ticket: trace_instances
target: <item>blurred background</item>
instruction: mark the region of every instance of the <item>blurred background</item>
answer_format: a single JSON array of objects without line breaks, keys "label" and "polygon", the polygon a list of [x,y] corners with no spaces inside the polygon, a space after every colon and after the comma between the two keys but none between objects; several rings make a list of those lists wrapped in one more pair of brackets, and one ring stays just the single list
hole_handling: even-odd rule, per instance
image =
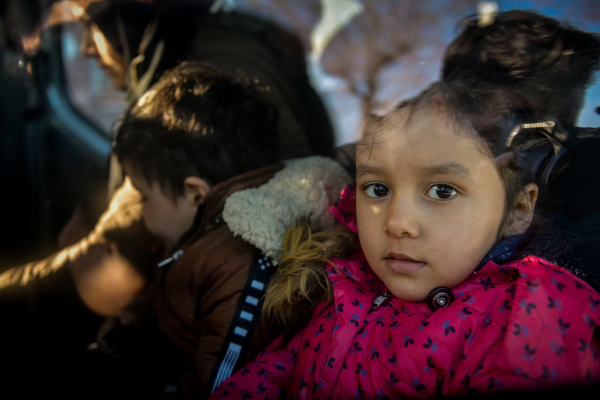
[{"label": "blurred background", "polygon": [[[28,261],[39,259],[59,248],[58,239],[61,230],[77,209],[83,207],[86,211],[83,218],[91,227],[107,204],[106,187],[111,140],[115,124],[126,107],[126,93],[114,87],[112,78],[93,59],[81,54],[82,23],[77,20],[78,9],[70,8],[67,17],[53,21],[49,16],[59,2],[48,0],[0,0],[0,170],[2,197],[0,217],[0,270]],[[590,32],[600,32],[600,3],[596,0],[542,0],[482,2],[471,0],[186,0],[224,11],[242,11],[274,20],[299,36],[304,46],[311,83],[322,98],[330,115],[335,132],[336,146],[351,143],[359,138],[365,116],[372,112],[382,113],[402,100],[415,95],[439,78],[441,61],[446,47],[458,35],[461,20],[482,10],[508,10],[516,8],[534,10]],[[600,82],[589,88],[576,126],[600,127]]]},{"label": "blurred background", "polygon": [[[239,10],[257,14],[276,21],[300,36],[307,52],[312,83],[324,99],[334,123],[337,146],[354,141],[360,135],[362,119],[370,112],[382,112],[404,99],[412,97],[439,78],[442,58],[447,45],[457,36],[462,18],[475,14],[483,3],[495,4],[499,11],[514,9],[533,10],[568,23],[585,31],[600,32],[600,2],[593,0],[574,0],[568,3],[556,0],[541,0],[482,2],[474,0],[332,0],[236,0],[227,2]],[[93,60],[79,54],[81,28],[78,23],[64,24],[62,36],[63,55],[69,93],[74,103],[109,134],[111,126],[124,109],[124,94],[113,87],[110,79]],[[595,111],[600,104],[600,82],[589,89],[577,126],[600,126],[600,115]],[[324,15],[324,3],[330,3],[331,12],[340,15],[348,13],[344,24]],[[318,40],[315,36],[318,32],[322,35]],[[315,50],[315,44],[324,46]]]}]

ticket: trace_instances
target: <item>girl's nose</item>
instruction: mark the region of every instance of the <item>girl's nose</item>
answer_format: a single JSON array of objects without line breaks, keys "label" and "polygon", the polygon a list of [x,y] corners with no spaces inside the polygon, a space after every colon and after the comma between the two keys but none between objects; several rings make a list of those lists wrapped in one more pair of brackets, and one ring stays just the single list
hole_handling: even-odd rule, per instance
[{"label": "girl's nose", "polygon": [[407,237],[414,238],[418,237],[420,232],[416,210],[404,201],[400,202],[395,202],[388,211],[385,228],[387,234],[394,237]]}]

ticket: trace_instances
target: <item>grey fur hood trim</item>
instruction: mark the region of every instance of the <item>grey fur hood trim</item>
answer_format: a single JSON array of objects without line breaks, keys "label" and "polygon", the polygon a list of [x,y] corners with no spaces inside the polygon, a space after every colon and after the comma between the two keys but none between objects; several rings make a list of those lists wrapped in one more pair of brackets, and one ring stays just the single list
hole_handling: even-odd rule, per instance
[{"label": "grey fur hood trim", "polygon": [[339,164],[329,158],[315,156],[285,161],[285,168],[274,175],[272,179],[260,187],[247,189],[232,194],[226,201],[223,213],[224,220],[235,235],[241,235],[243,239],[262,250],[269,256],[277,260],[281,251],[287,227],[301,215],[311,214],[314,221],[320,230],[333,226],[335,221],[328,209],[338,198],[341,191],[350,181],[349,175]]}]

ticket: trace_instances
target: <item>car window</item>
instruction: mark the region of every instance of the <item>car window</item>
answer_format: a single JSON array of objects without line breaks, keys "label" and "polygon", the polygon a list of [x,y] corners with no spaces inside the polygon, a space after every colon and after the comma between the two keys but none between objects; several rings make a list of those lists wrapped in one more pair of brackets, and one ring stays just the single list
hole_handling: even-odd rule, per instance
[{"label": "car window", "polygon": [[82,26],[78,23],[69,23],[62,26],[61,42],[66,86],[67,93],[75,106],[88,118],[98,125],[106,135],[112,136],[112,126],[122,113],[125,107],[125,92],[114,87],[109,76],[98,65],[94,59],[82,55],[80,51],[82,32]]}]

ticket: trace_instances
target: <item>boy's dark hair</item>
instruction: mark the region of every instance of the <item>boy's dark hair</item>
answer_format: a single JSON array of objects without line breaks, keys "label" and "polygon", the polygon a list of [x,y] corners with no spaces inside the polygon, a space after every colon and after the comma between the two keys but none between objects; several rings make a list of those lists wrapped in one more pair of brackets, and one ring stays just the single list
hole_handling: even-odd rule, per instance
[{"label": "boy's dark hair", "polygon": [[163,192],[176,196],[183,194],[185,177],[197,176],[214,185],[240,174],[278,162],[278,136],[276,130],[276,112],[275,108],[258,100],[253,94],[251,88],[245,87],[209,65],[197,62],[186,62],[164,74],[160,79],[136,104],[126,115],[117,133],[113,150],[121,163],[128,162],[149,182],[158,182]]},{"label": "boy's dark hair", "polygon": [[600,68],[600,39],[598,35],[582,31],[564,24],[557,20],[529,11],[513,10],[496,14],[494,23],[480,28],[476,15],[462,20],[463,32],[449,45],[444,57],[442,73],[442,80],[447,81],[457,76],[462,76],[466,73],[488,79],[495,83],[517,88],[526,82],[530,88],[541,94],[551,95],[557,91],[577,87],[587,87],[593,82],[594,72]]}]

